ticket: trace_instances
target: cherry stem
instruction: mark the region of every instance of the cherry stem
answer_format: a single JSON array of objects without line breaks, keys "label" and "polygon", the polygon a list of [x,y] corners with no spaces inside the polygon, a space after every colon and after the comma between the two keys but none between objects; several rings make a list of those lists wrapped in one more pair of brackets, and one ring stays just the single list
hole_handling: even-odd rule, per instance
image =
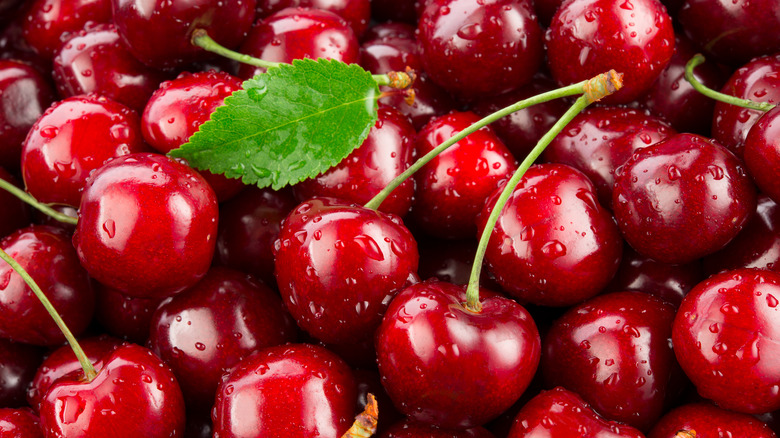
[{"label": "cherry stem", "polygon": [[61,213],[38,201],[28,193],[5,180],[0,179],[0,188],[4,189],[23,201],[47,215],[61,222],[73,225],[77,225],[78,219]]},{"label": "cherry stem", "polygon": [[622,75],[612,71],[602,74],[591,79],[581,86],[581,92],[585,92],[575,102],[538,142],[522,162],[502,191],[488,218],[478,244],[466,292],[467,300],[465,307],[472,312],[481,312],[481,304],[479,300],[479,283],[484,257],[490,237],[500,214],[514,190],[526,172],[549,144],[565,127],[576,116],[585,108],[592,103],[622,88]]},{"label": "cherry stem", "polygon": [[97,374],[92,364],[74,336],[51,303],[43,292],[24,268],[0,247],[0,258],[9,264],[16,273],[20,275],[25,282],[30,288],[47,311],[61,331],[78,359],[83,369],[85,377],[88,381],[93,380]]},{"label": "cherry stem", "polygon": [[697,433],[693,430],[681,430],[676,433],[674,438],[695,438],[697,437]]},{"label": "cherry stem", "polygon": [[749,109],[762,111],[766,112],[774,108],[774,104],[766,102],[756,102],[749,100],[740,98],[722,93],[711,89],[705,86],[694,77],[693,70],[698,66],[705,62],[705,57],[701,54],[696,54],[687,63],[685,69],[685,78],[697,92],[717,101]]},{"label": "cherry stem", "polygon": [[367,395],[367,402],[364,411],[357,416],[353,424],[348,431],[343,434],[341,438],[368,438],[372,436],[376,433],[378,421],[378,407],[377,402],[373,394],[369,393]]}]

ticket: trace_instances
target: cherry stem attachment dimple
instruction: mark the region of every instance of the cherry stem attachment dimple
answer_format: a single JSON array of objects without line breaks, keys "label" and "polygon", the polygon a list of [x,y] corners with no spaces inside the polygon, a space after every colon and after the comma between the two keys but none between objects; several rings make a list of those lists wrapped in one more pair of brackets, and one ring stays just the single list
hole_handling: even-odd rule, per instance
[{"label": "cherry stem attachment dimple", "polygon": [[24,281],[30,288],[47,311],[63,334],[81,365],[83,369],[86,380],[91,381],[96,377],[97,373],[84,351],[57,311],[40,288],[25,269],[15,260],[0,247],[0,258],[9,264],[14,271],[21,276]]},{"label": "cherry stem attachment dimple", "polygon": [[762,111],[766,112],[774,108],[775,104],[764,102],[755,102],[750,100],[744,99],[729,95],[710,89],[695,78],[693,72],[695,68],[705,62],[705,57],[701,54],[695,54],[687,63],[685,69],[685,78],[697,92],[717,101],[749,109]]},{"label": "cherry stem attachment dimple", "polygon": [[30,205],[45,214],[61,222],[76,226],[78,219],[59,212],[48,206],[38,201],[31,195],[7,181],[0,178],[0,188],[1,188],[9,192],[24,202]]}]

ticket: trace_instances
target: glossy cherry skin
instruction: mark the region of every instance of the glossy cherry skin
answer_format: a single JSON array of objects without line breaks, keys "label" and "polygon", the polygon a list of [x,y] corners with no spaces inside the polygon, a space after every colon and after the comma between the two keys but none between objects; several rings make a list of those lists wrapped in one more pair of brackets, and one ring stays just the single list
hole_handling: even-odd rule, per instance
[{"label": "glossy cherry skin", "polygon": [[376,74],[382,74],[394,71],[403,71],[408,67],[418,72],[423,70],[421,61],[419,44],[413,34],[410,36],[389,36],[381,37],[366,41],[361,44],[360,55],[360,64],[363,68]]},{"label": "glossy cherry skin", "polygon": [[492,434],[482,427],[478,427],[462,430],[445,430],[432,425],[413,421],[407,419],[394,424],[389,430],[378,436],[381,438],[495,438]]},{"label": "glossy cherry skin", "polygon": [[780,164],[780,107],[776,107],[760,117],[751,129],[745,141],[744,160],[750,174],[760,190],[776,202],[780,202]]},{"label": "glossy cherry skin", "polygon": [[216,267],[211,269],[203,279],[185,291],[165,300],[156,311],[151,322],[151,330],[148,347],[171,367],[179,383],[188,406],[208,409],[212,406],[221,376],[251,353],[259,349],[296,341],[296,329],[293,320],[285,310],[278,295],[266,286],[253,280],[249,275],[225,268]]},{"label": "glossy cherry skin", "polygon": [[106,332],[117,337],[143,346],[149,337],[152,316],[162,300],[161,298],[141,298],[128,296],[112,288],[96,283],[96,302],[95,319]]},{"label": "glossy cherry skin", "polygon": [[675,315],[674,306],[654,296],[637,292],[618,292],[595,297],[571,309],[554,323],[544,340],[541,367],[547,386],[562,386],[579,394],[599,413],[609,419],[623,422],[642,430],[649,429],[681,392],[684,378],[671,347],[672,325]]},{"label": "glossy cherry skin", "polygon": [[53,77],[60,95],[66,97],[94,92],[128,106],[140,112],[144,107],[147,101],[163,79],[163,75],[139,62],[128,50],[113,25],[105,24],[81,31],[72,38],[66,41],[56,54],[53,64]]},{"label": "glossy cherry skin", "polygon": [[[79,265],[79,260],[69,241],[70,237],[63,229],[39,225],[35,225],[20,230],[0,240],[0,246],[27,271],[51,302],[71,331],[77,336],[85,330],[92,318],[94,307],[94,295],[87,272]],[[65,338],[37,298],[21,277],[4,261],[0,266],[0,313],[6,316],[0,319],[0,336],[16,341],[43,346],[53,346],[64,342]]]},{"label": "glossy cherry skin", "polygon": [[563,3],[556,13],[546,35],[548,62],[552,75],[561,85],[574,83],[591,78],[611,68],[624,74],[623,88],[614,94],[607,97],[604,102],[613,104],[630,102],[647,91],[665,68],[674,53],[674,34],[671,20],[661,2],[657,0],[633,0],[628,3],[615,0],[578,0]]},{"label": "glossy cherry skin", "polygon": [[740,160],[716,142],[693,134],[678,134],[661,142],[638,151],[616,171],[613,195],[613,209],[621,231],[629,244],[641,254],[664,263],[687,263],[721,249],[743,228],[756,206],[756,192]]},{"label": "glossy cherry skin", "polygon": [[305,344],[290,344],[285,346],[270,347],[259,351],[240,363],[234,371],[224,379],[220,386],[212,415],[215,438],[286,438],[294,436],[304,438],[337,438],[342,436],[352,424],[357,393],[355,381],[350,368],[336,355],[321,347]]},{"label": "glossy cherry skin", "polygon": [[[780,53],[775,55],[756,58],[734,72],[720,91],[726,94],[757,102],[780,103]],[[743,156],[744,141],[752,127],[763,114],[761,111],[747,109],[719,102],[715,106],[712,124],[712,137],[733,152],[739,157]]]},{"label": "glossy cherry skin", "polygon": [[28,386],[32,380],[38,367],[43,359],[43,349],[27,344],[19,343],[0,338],[0,408],[17,408],[26,405],[25,397]]},{"label": "glossy cherry skin", "polygon": [[[30,224],[31,220],[30,210],[28,206],[9,192],[5,190],[0,190],[0,203],[3,207],[3,211],[0,215],[0,239],[13,232]],[[4,169],[0,166],[0,179],[10,182],[20,188],[20,185],[16,179]]]},{"label": "glossy cherry skin", "polygon": [[171,370],[149,350],[134,344],[125,344],[115,350],[96,365],[97,377],[89,382],[83,381],[83,371],[78,371],[63,377],[53,384],[42,403],[40,414],[42,427],[46,437],[88,436],[98,438],[146,437],[151,438],[174,438],[183,436],[185,417],[183,397]]},{"label": "glossy cherry skin", "polygon": [[[486,266],[506,292],[526,302],[548,306],[571,306],[595,295],[611,280],[619,265],[623,244],[620,234],[609,211],[598,203],[593,185],[582,173],[571,167],[559,164],[534,165],[528,170],[511,195],[500,215],[488,243],[485,255]],[[481,232],[503,188],[499,188],[491,195],[476,221]]]},{"label": "glossy cherry skin", "polygon": [[775,433],[765,424],[751,416],[722,409],[708,403],[695,403],[684,405],[674,409],[662,417],[648,434],[648,438],[676,438],[678,430],[696,431],[696,438],[746,437],[757,438],[776,438]]},{"label": "glossy cherry skin", "polygon": [[[378,110],[378,118],[365,141],[346,158],[325,172],[313,178],[305,180],[293,187],[294,195],[301,201],[316,197],[335,197],[358,204],[366,204],[393,180],[413,164],[415,131],[408,119],[392,107],[381,105]],[[393,191],[379,207],[380,211],[403,216],[409,211],[414,195],[414,180],[409,178]]]},{"label": "glossy cherry skin", "polygon": [[134,56],[143,63],[156,68],[176,67],[201,59],[208,58],[209,54],[190,42],[194,29],[205,29],[212,38],[224,46],[234,48],[240,45],[251,27],[255,12],[256,0],[192,0],[171,2],[159,0],[111,0],[114,21],[121,36]]},{"label": "glossy cherry skin", "polygon": [[457,108],[451,95],[432,81],[425,72],[421,72],[409,89],[414,95],[414,102],[410,106],[407,100],[408,95],[404,93],[392,93],[380,98],[380,102],[392,106],[411,119],[415,129],[420,130],[434,117],[441,116]]},{"label": "glossy cherry skin", "polygon": [[274,272],[273,244],[279,235],[282,220],[298,205],[290,190],[286,189],[275,191],[269,188],[260,189],[251,186],[246,188],[234,198],[220,205],[219,224],[216,246],[215,263],[251,274],[273,288],[276,283]]},{"label": "glossy cherry skin", "polygon": [[22,144],[29,130],[54,99],[54,93],[47,79],[34,68],[24,63],[13,60],[0,60],[0,166],[15,172],[19,169]]},{"label": "glossy cherry skin", "polygon": [[31,409],[27,408],[16,409],[2,408],[0,411],[0,438],[43,438],[43,434],[40,425],[39,419]]},{"label": "glossy cherry skin", "polygon": [[[486,198],[505,180],[511,177],[517,167],[515,159],[500,139],[489,129],[481,129],[455,144],[434,158],[414,175],[417,186],[411,219],[420,230],[434,237],[454,239],[476,236],[475,218],[482,209]],[[421,157],[480,119],[477,115],[471,112],[454,112],[444,116],[431,120],[418,135],[415,147],[417,156]]]},{"label": "glossy cherry skin", "polygon": [[109,162],[93,174],[83,193],[78,224],[73,237],[73,244],[83,265],[93,278],[130,296],[147,298],[168,296],[196,283],[207,272],[212,260],[216,238],[218,210],[216,197],[212,189],[197,172],[185,165],[162,155],[144,153],[125,156]]},{"label": "glossy cherry skin", "polygon": [[540,354],[539,334],[532,318],[524,308],[515,302],[485,289],[480,290],[481,312],[473,312],[463,307],[466,300],[465,287],[430,279],[409,287],[393,299],[377,332],[375,341],[380,375],[384,386],[397,408],[412,419],[445,428],[464,429],[481,425],[496,417],[513,404],[527,387],[537,368]]},{"label": "glossy cherry skin", "polygon": [[[64,345],[53,351],[40,365],[27,391],[27,401],[36,412],[40,411],[41,404],[50,387],[60,378],[75,371],[83,370],[80,363],[69,345]],[[120,340],[106,336],[82,339],[78,342],[92,364],[96,364],[106,356],[118,348],[121,344]]]},{"label": "glossy cherry skin", "polygon": [[129,154],[149,150],[140,134],[140,121],[138,115],[130,108],[104,97],[90,95],[67,98],[50,107],[32,128],[23,145],[21,165],[27,191],[39,201],[46,203],[61,203],[78,207],[84,186],[89,175],[110,159]]},{"label": "glossy cherry skin", "polygon": [[317,198],[303,203],[296,207],[285,220],[278,238],[274,245],[276,278],[284,303],[300,327],[316,338],[327,343],[349,345],[370,338],[380,323],[390,301],[398,292],[416,280],[418,261],[417,245],[412,236],[397,216],[379,212],[331,198]]},{"label": "glossy cherry skin", "polygon": [[[301,8],[286,8],[255,24],[239,51],[267,61],[288,63],[296,59],[310,58],[315,59],[320,58],[340,60],[348,64],[359,62],[359,44],[355,33],[346,21],[335,13],[317,9]],[[246,65],[240,66],[239,75],[242,79],[248,79],[266,70],[263,68]]]},{"label": "glossy cherry skin", "polygon": [[682,367],[695,386],[700,395],[713,401],[723,408],[746,413],[762,413],[780,409],[780,379],[775,360],[780,353],[780,347],[777,341],[780,337],[780,273],[753,269],[739,269],[721,273],[713,276],[696,286],[684,299],[674,322],[673,337],[675,352]]},{"label": "glossy cherry skin", "polygon": [[418,26],[418,36],[423,53],[422,60],[426,71],[435,82],[451,93],[464,97],[475,97],[500,94],[514,90],[530,81],[541,65],[543,54],[543,42],[542,33],[529,2],[517,2],[505,0],[492,0],[488,2],[477,2],[462,0],[437,0],[429,2],[422,14]]},{"label": "glossy cherry skin", "polygon": [[585,110],[574,118],[560,135],[556,136],[544,152],[544,159],[551,162],[566,164],[583,172],[594,184],[597,188],[599,200],[605,206],[611,206],[615,170],[632,156],[638,150],[656,143],[677,133],[665,122],[634,109],[615,107],[599,107]]},{"label": "glossy cherry skin", "polygon": [[23,25],[23,34],[25,39],[34,50],[42,56],[51,60],[65,41],[88,24],[109,23],[112,19],[111,0],[35,0],[25,18]]},{"label": "glossy cherry skin", "polygon": [[544,391],[529,401],[520,411],[515,418],[514,423],[507,438],[541,438],[572,437],[577,436],[583,438],[644,438],[643,434],[635,428],[613,421],[607,421],[592,409],[579,395],[562,387],[557,387],[548,391]]},{"label": "glossy cherry skin", "polygon": [[348,22],[350,26],[359,38],[366,30],[369,24],[371,17],[371,0],[258,0],[256,18],[265,18],[285,8],[292,7],[302,7],[329,11],[341,17]]}]

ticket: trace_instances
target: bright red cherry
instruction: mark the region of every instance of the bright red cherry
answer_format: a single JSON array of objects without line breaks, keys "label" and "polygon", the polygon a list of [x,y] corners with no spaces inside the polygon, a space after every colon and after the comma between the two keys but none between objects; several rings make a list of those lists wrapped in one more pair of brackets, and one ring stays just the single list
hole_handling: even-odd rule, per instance
[{"label": "bright red cherry", "polygon": [[477,427],[464,430],[455,430],[441,429],[432,425],[413,421],[406,419],[395,424],[383,434],[379,435],[380,438],[495,438],[492,434],[482,427]]},{"label": "bright red cherry", "polygon": [[258,0],[256,18],[265,18],[285,8],[292,7],[303,7],[329,11],[341,17],[348,22],[357,36],[361,37],[368,27],[371,16],[371,0]]},{"label": "bright red cherry", "polygon": [[43,438],[43,434],[40,425],[39,419],[31,409],[27,408],[14,409],[4,408],[0,408],[0,438]]},{"label": "bright red cherry", "polygon": [[744,160],[748,170],[761,191],[769,196],[776,202],[780,202],[780,162],[780,107],[776,107],[760,117],[750,130],[745,141],[744,154]]},{"label": "bright red cherry", "polygon": [[108,23],[112,20],[111,0],[35,0],[27,13],[23,25],[23,34],[25,39],[34,50],[42,56],[50,60],[55,56],[56,52],[66,40],[89,24]]},{"label": "bright red cherry", "polygon": [[753,269],[738,269],[717,274],[699,284],[684,298],[674,322],[673,333],[674,350],[680,364],[697,389],[700,395],[713,401],[723,408],[746,413],[762,413],[780,409],[780,375],[777,371],[776,357],[780,357],[780,345],[776,340],[780,338],[780,273]]},{"label": "bright red cherry", "polygon": [[692,134],[678,134],[661,142],[638,151],[616,171],[613,195],[613,207],[620,229],[628,243],[641,254],[664,263],[687,263],[721,249],[743,228],[756,206],[756,192],[742,164],[734,155],[714,141]]},{"label": "bright red cherry", "polygon": [[360,64],[363,68],[376,74],[384,74],[393,71],[404,71],[408,67],[418,72],[423,70],[421,61],[419,44],[413,34],[410,36],[386,36],[366,41],[362,43],[360,53]]},{"label": "bright red cherry", "polygon": [[776,438],[775,433],[764,423],[752,416],[722,409],[708,403],[695,403],[681,406],[672,410],[662,417],[648,434],[648,438],[679,438],[678,431],[695,431],[695,438],[747,437],[754,438]]},{"label": "bright red cherry", "polygon": [[243,361],[221,383],[212,415],[215,438],[288,438],[292,437],[311,438],[340,438],[352,424],[357,394],[355,380],[349,367],[336,355],[321,347],[304,344],[290,344],[263,349]]},{"label": "bright red cherry", "polygon": [[43,359],[44,349],[32,345],[14,342],[0,337],[0,408],[16,408],[26,405],[26,395],[27,387],[33,379],[37,369]]},{"label": "bright red cherry", "polygon": [[464,287],[435,280],[431,280],[410,286],[393,299],[376,334],[376,346],[379,369],[383,384],[397,408],[412,419],[446,428],[463,429],[481,425],[496,417],[518,400],[527,387],[537,368],[540,351],[539,334],[533,320],[526,310],[514,301],[484,289],[480,291],[481,312],[477,313],[464,307],[466,296]]},{"label": "bright red cherry", "polygon": [[548,65],[554,78],[562,85],[586,80],[610,69],[624,74],[624,87],[603,101],[610,103],[628,103],[647,91],[662,72],[674,54],[674,34],[671,19],[662,3],[657,0],[575,0],[563,3],[556,13],[546,36],[547,42]]},{"label": "bright red cherry", "polygon": [[141,345],[145,344],[149,336],[152,316],[162,300],[161,298],[141,298],[129,296],[107,286],[96,283],[96,302],[95,319],[106,332],[121,339]]},{"label": "bright red cherry", "polygon": [[218,209],[216,197],[212,189],[197,172],[185,165],[162,155],[143,153],[120,157],[108,163],[95,172],[86,185],[80,206],[80,218],[72,240],[82,264],[93,278],[130,296],[149,298],[166,296],[182,290],[198,281],[211,265],[216,238]]},{"label": "bright red cherry", "polygon": [[[0,239],[13,232],[30,224],[31,220],[30,210],[28,206],[9,192],[0,189],[0,203],[3,207],[3,211],[0,214]],[[0,166],[0,179],[10,182],[20,188],[20,185],[16,179],[4,169]]]},{"label": "bright red cherry", "polygon": [[455,109],[456,106],[451,95],[433,82],[425,72],[421,72],[409,89],[414,93],[414,102],[410,106],[404,93],[396,92],[392,92],[385,96],[380,98],[380,102],[392,106],[411,119],[412,123],[417,130],[421,130],[433,117],[442,116]]}]

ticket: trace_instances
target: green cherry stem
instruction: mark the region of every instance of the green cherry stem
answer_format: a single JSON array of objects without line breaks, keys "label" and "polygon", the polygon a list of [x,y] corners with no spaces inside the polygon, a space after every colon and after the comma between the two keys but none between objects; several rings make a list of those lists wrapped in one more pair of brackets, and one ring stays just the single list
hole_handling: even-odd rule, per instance
[{"label": "green cherry stem", "polygon": [[74,336],[51,303],[43,292],[24,268],[0,247],[0,258],[9,264],[15,272],[19,274],[25,282],[30,288],[47,311],[61,331],[78,359],[83,369],[87,381],[91,381],[96,377],[97,373],[92,364]]},{"label": "green cherry stem", "polygon": [[78,219],[61,213],[38,201],[28,193],[5,180],[0,179],[0,188],[4,189],[23,201],[47,215],[61,222],[73,225],[77,225]]},{"label": "green cherry stem", "polygon": [[693,70],[698,66],[705,62],[705,57],[701,54],[695,54],[687,63],[685,69],[685,78],[692,86],[698,92],[708,97],[717,101],[745,108],[762,111],[766,112],[774,108],[775,104],[764,102],[755,102],[729,95],[710,89],[697,80],[693,74]]}]

